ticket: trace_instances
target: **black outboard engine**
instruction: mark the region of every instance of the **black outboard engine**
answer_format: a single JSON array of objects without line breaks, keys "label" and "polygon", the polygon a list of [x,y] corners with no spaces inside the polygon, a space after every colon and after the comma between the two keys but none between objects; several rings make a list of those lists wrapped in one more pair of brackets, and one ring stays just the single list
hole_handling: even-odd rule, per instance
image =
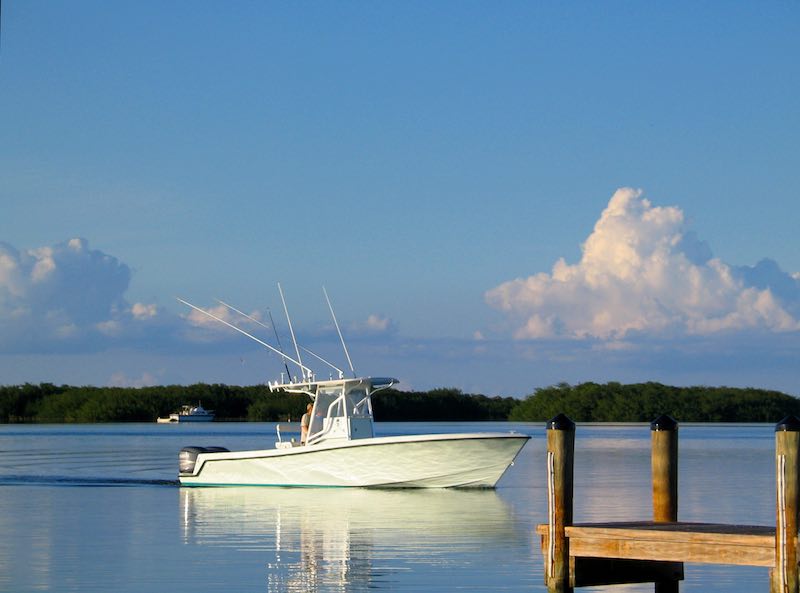
[{"label": "black outboard engine", "polygon": [[197,456],[201,453],[229,452],[228,448],[213,446],[215,447],[209,447],[189,446],[181,449],[179,456],[179,470],[180,474],[193,474],[197,458]]}]

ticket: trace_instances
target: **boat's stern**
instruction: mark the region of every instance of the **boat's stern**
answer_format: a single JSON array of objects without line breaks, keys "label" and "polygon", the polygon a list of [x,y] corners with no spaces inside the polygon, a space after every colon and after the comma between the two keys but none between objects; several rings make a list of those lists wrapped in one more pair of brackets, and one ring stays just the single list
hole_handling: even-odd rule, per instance
[{"label": "boat's stern", "polygon": [[199,454],[209,453],[230,452],[227,448],[215,446],[211,447],[188,446],[181,449],[179,456],[179,477],[186,477],[195,475],[195,468]]}]

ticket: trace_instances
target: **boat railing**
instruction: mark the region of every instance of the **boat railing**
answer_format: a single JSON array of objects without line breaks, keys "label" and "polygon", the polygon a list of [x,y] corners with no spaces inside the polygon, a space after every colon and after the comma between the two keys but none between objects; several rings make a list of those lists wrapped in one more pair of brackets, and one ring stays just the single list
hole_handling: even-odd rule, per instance
[{"label": "boat railing", "polygon": [[300,435],[301,431],[301,423],[297,422],[285,422],[276,424],[276,429],[278,441],[276,443],[276,447],[280,448],[284,448],[287,446],[293,446],[301,444],[293,437],[289,437],[289,440],[284,440],[284,432],[288,435],[294,435],[292,434]]},{"label": "boat railing", "polygon": [[334,425],[332,421],[330,416],[323,419],[323,428],[317,432],[312,434],[309,434],[306,441],[306,444],[309,445],[322,439],[331,433]]}]

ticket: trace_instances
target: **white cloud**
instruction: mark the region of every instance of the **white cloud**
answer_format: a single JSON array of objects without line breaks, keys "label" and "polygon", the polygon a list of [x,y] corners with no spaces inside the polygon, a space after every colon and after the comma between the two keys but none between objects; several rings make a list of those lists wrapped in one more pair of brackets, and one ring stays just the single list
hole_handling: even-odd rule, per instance
[{"label": "white cloud", "polygon": [[[383,334],[394,334],[396,331],[396,326],[392,319],[384,315],[372,313],[368,315],[367,319],[361,322],[351,324],[347,329],[347,334],[357,336],[373,336]],[[331,330],[335,331],[331,325]]]},{"label": "white cloud", "polygon": [[[221,330],[232,331],[218,321],[199,311],[192,309],[186,316],[187,321],[194,327],[211,328]],[[237,316],[230,310],[221,304],[217,306],[203,308],[204,310],[218,318],[235,325],[240,321],[239,316]]]},{"label": "white cloud", "polygon": [[159,384],[159,379],[154,375],[146,371],[138,378],[131,378],[122,372],[113,373],[108,383],[109,386],[114,387],[133,387],[137,388],[154,386]]},{"label": "white cloud", "polygon": [[615,192],[583,246],[581,260],[572,266],[559,258],[550,274],[542,273],[504,283],[487,292],[485,298],[490,305],[506,313],[513,324],[514,337],[521,339],[560,337],[618,340],[628,335],[708,335],[726,331],[757,329],[779,332],[800,331],[800,283],[797,278],[781,271],[773,261],[765,260],[753,267],[732,267],[713,257],[710,249],[686,228],[683,213],[678,207],[655,207],[637,190],[623,188]]},{"label": "white cloud", "polygon": [[0,243],[0,351],[51,351],[69,347],[90,349],[112,340],[116,340],[138,333],[137,322],[146,319],[151,320],[159,315],[155,305],[137,303],[131,307],[123,298],[132,276],[129,267],[115,258],[100,251],[91,249],[85,239],[75,238],[59,244],[21,251],[6,243]]},{"label": "white cloud", "polygon": [[391,323],[390,319],[386,317],[375,314],[370,314],[367,319],[366,323],[366,327],[371,330],[376,331],[384,332],[390,327]]},{"label": "white cloud", "polygon": [[158,315],[158,307],[154,304],[134,303],[131,309],[131,313],[135,319],[152,319]]},{"label": "white cloud", "polygon": [[[178,328],[178,332],[186,342],[198,345],[219,343],[230,341],[242,343],[243,337],[233,329],[224,323],[230,324],[246,332],[255,335],[271,332],[270,326],[262,321],[264,317],[261,312],[255,311],[239,313],[220,303],[214,306],[200,308],[208,314],[196,309],[189,310],[186,314],[181,316],[181,323]],[[218,321],[222,319],[225,323]]]}]

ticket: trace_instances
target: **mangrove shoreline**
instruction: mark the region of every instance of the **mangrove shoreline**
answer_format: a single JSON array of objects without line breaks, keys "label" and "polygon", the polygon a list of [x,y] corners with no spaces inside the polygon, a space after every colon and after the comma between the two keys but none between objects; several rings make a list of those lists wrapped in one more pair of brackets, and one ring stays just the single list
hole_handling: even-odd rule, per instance
[{"label": "mangrove shoreline", "polygon": [[[610,383],[602,384],[588,382],[573,386],[566,383],[537,389],[524,399],[512,397],[490,397],[478,394],[466,394],[455,388],[440,388],[425,392],[403,392],[391,389],[377,393],[373,398],[374,415],[377,421],[504,421],[533,422],[546,421],[562,412],[577,422],[647,422],[665,413],[682,422],[777,422],[790,413],[800,416],[800,399],[781,392],[752,388],[711,387],[705,386],[675,387],[652,382],[633,384]],[[174,385],[134,388],[54,385],[43,383],[0,387],[0,423],[75,423],[150,422],[177,410],[183,405],[201,403],[207,409],[215,410],[218,421],[283,421],[300,419],[308,398],[282,392],[271,392],[266,385],[238,386],[215,384]]]}]

